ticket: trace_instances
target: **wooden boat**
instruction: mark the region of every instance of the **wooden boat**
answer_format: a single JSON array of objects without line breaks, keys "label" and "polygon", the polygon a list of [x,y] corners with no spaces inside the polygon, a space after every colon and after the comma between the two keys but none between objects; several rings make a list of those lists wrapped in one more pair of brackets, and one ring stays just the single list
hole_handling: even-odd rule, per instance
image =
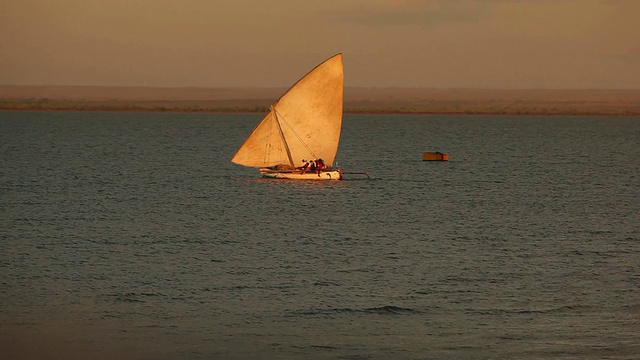
[{"label": "wooden boat", "polygon": [[[230,160],[239,165],[257,168],[263,177],[281,179],[320,180],[341,180],[343,171],[332,167],[337,152],[340,136],[342,120],[344,83],[342,54],[337,54],[321,63],[300,79],[276,101]],[[304,170],[300,168],[305,159],[324,159],[325,167],[319,171]]]},{"label": "wooden boat", "polygon": [[424,152],[423,157],[423,161],[448,161],[448,154],[446,154],[439,152]]}]

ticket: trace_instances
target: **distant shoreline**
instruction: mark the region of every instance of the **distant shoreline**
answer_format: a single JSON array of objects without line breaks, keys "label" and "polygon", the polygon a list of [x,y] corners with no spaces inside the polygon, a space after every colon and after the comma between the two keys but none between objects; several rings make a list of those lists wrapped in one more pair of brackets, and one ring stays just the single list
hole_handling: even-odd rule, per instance
[{"label": "distant shoreline", "polygon": [[[458,105],[448,107],[446,103],[431,107],[413,107],[395,108],[386,104],[380,103],[367,106],[354,107],[344,106],[344,114],[381,115],[401,114],[408,115],[472,115],[517,116],[640,116],[640,106],[634,108],[624,107],[591,108],[570,106],[546,108],[538,106],[508,106],[500,108],[478,104],[471,106]],[[119,104],[107,103],[101,104],[93,102],[89,103],[77,102],[67,103],[63,101],[52,104],[50,100],[45,103],[35,102],[8,102],[0,100],[0,111],[35,111],[58,112],[123,112],[134,113],[138,112],[173,113],[235,113],[264,114],[269,111],[269,107],[256,105],[238,106],[224,106],[212,107],[202,106],[192,107],[165,103],[161,106],[151,105]]]},{"label": "distant shoreline", "polygon": [[[636,112],[626,112],[622,113],[618,112],[571,112],[567,111],[547,112],[529,112],[525,111],[505,112],[475,112],[471,111],[447,112],[419,111],[401,111],[397,110],[377,111],[367,111],[363,110],[359,111],[344,110],[343,113],[353,115],[411,115],[460,116],[605,116],[628,117],[636,117],[640,116],[640,111]],[[246,110],[181,110],[177,109],[169,110],[155,110],[139,109],[135,110],[127,109],[73,109],[57,108],[53,109],[41,108],[12,108],[0,107],[0,112],[99,112],[142,113],[178,113],[221,114],[265,114],[267,112]]]},{"label": "distant shoreline", "polygon": [[[511,90],[396,88],[347,88],[345,89],[344,112],[350,114],[410,114],[433,115],[500,115],[577,116],[640,116],[640,90]],[[267,113],[272,103],[278,99],[286,89],[276,88],[165,88],[74,86],[18,86],[0,85],[0,111],[98,111],[121,112],[171,112],[194,113]]]}]

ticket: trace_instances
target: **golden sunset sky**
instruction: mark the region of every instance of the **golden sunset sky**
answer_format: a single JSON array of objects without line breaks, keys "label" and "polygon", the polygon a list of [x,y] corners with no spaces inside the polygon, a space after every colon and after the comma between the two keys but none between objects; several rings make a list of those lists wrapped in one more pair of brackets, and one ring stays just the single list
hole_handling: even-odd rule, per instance
[{"label": "golden sunset sky", "polygon": [[0,0],[0,85],[79,85],[196,87],[288,87],[317,64],[336,53],[344,53],[345,86],[389,87],[474,88],[625,89],[640,88],[640,0],[269,0]]}]

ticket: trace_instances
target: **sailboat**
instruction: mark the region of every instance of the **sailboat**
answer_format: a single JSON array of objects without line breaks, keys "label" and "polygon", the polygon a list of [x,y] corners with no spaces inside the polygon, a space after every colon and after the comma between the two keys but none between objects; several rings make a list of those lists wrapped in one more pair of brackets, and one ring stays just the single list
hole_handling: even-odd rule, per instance
[{"label": "sailboat", "polygon": [[[284,179],[317,180],[342,180],[342,169],[333,167],[339,143],[342,121],[344,84],[342,54],[336,54],[318,65],[299,80],[276,101],[233,156],[231,162],[241,165],[258,169],[262,177]],[[304,163],[311,160],[324,162],[325,166],[320,171],[301,167]]]}]

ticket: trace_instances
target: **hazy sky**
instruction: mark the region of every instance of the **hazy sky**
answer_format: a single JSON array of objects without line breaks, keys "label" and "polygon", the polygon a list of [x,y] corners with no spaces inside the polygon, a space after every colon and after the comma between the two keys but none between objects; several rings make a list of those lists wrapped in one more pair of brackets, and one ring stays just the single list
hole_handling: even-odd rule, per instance
[{"label": "hazy sky", "polygon": [[342,51],[344,57],[346,86],[411,86],[445,88],[640,88],[640,0],[0,0],[0,85],[120,85],[143,86],[282,86],[287,87],[324,59]]}]

